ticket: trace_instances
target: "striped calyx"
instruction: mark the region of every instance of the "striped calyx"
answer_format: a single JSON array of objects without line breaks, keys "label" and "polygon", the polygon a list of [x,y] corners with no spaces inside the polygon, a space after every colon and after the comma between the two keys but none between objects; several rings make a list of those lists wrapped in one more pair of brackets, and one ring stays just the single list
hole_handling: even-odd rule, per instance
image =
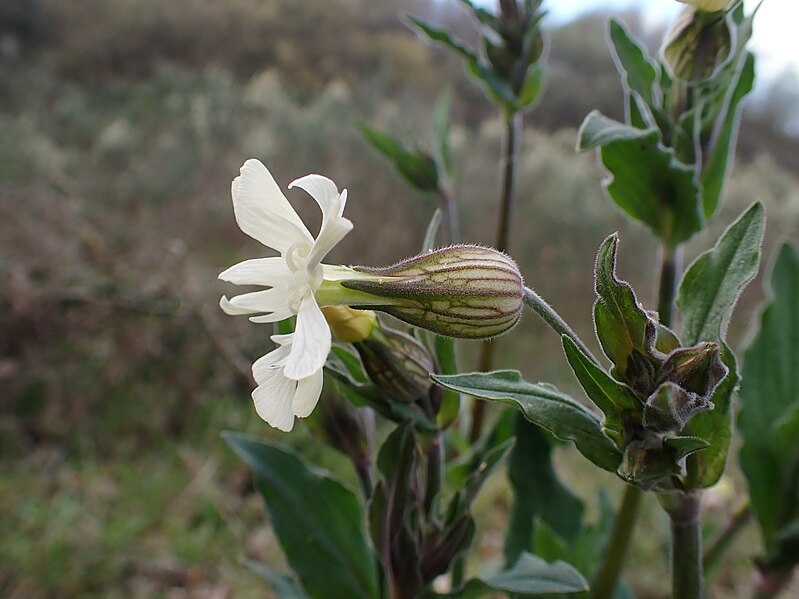
[{"label": "striped calyx", "polygon": [[356,271],[370,275],[361,279],[341,281],[341,286],[390,300],[386,305],[371,305],[373,309],[381,310],[415,326],[449,337],[478,339],[494,337],[512,328],[520,318],[523,306],[523,280],[516,263],[508,256],[492,248],[469,245],[455,245],[426,253],[385,268],[354,267]]}]

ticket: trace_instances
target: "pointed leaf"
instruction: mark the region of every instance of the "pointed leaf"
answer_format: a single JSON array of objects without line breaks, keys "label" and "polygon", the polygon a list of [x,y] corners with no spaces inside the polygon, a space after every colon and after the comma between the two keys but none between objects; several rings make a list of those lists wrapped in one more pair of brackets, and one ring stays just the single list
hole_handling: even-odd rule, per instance
[{"label": "pointed leaf", "polygon": [[470,580],[462,587],[444,595],[428,592],[423,595],[423,599],[436,598],[459,599],[474,599],[485,597],[493,591],[521,598],[543,597],[550,598],[562,595],[571,596],[575,593],[580,593],[588,590],[588,584],[579,572],[570,565],[560,561],[549,563],[529,553],[524,553],[512,568],[492,575],[483,575]]},{"label": "pointed leaf", "polygon": [[595,270],[595,289],[598,297],[594,307],[594,319],[597,335],[605,353],[615,365],[613,373],[624,381],[628,368],[628,362],[634,350],[642,354],[646,354],[646,330],[650,319],[638,302],[630,285],[618,279],[615,273],[618,243],[618,234],[612,234],[602,243],[597,255]]},{"label": "pointed leaf", "polygon": [[733,157],[738,134],[741,111],[741,100],[752,90],[755,76],[755,62],[754,55],[747,53],[743,61],[742,68],[729,88],[728,94],[725,98],[721,113],[716,122],[716,128],[710,142],[711,154],[706,157],[701,177],[703,189],[703,203],[705,216],[710,217],[715,213]]},{"label": "pointed leaf", "polygon": [[436,162],[432,157],[417,149],[413,151],[406,150],[400,142],[388,135],[366,125],[361,125],[360,129],[372,146],[391,160],[399,173],[410,185],[419,191],[426,193],[437,193],[439,189],[438,175]]},{"label": "pointed leaf", "polygon": [[257,487],[265,501],[270,520],[288,561],[309,597],[316,598],[329,597],[329,589],[336,589],[345,596],[379,598],[376,560],[363,531],[364,517],[363,508],[355,494],[324,472],[311,468],[290,451],[234,433],[225,433],[224,438],[231,447],[254,471]]},{"label": "pointed leaf", "polygon": [[507,370],[490,373],[475,373],[447,376],[433,375],[433,380],[444,387],[484,399],[504,402],[514,406],[521,411],[526,418],[544,428],[561,439],[573,441],[583,455],[598,466],[611,472],[615,472],[621,460],[621,454],[611,440],[603,434],[599,418],[570,397],[562,393],[552,386],[544,383],[535,384],[524,381],[518,371]]},{"label": "pointed leaf", "polygon": [[632,35],[621,22],[616,19],[611,19],[610,26],[610,35],[615,63],[620,73],[624,78],[626,88],[639,94],[648,105],[655,105],[654,96],[657,78],[656,66],[648,56],[645,49]]},{"label": "pointed leaf", "polygon": [[681,283],[676,304],[683,318],[683,341],[688,347],[703,341],[718,341],[723,340],[731,313],[742,291],[758,272],[761,246],[765,224],[763,205],[758,202],[751,207],[723,234],[714,247],[701,255],[688,268]]},{"label": "pointed leaf", "polygon": [[568,336],[564,335],[562,341],[566,356],[575,375],[589,398],[605,415],[604,427],[613,430],[619,430],[620,423],[619,414],[626,409],[635,410],[640,408],[640,402],[633,392],[626,386],[616,381],[590,360],[574,342]]},{"label": "pointed leaf", "polygon": [[799,251],[793,244],[783,244],[773,267],[770,282],[770,302],[762,315],[760,329],[744,355],[743,380],[740,395],[742,407],[738,422],[745,443],[741,451],[741,465],[748,480],[752,505],[768,547],[783,526],[799,516],[799,437],[796,433],[799,417]]}]

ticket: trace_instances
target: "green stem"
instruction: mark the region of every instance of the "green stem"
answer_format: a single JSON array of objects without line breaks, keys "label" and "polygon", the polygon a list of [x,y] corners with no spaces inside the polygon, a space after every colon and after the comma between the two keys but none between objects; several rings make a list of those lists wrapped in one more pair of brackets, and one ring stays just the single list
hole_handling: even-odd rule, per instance
[{"label": "green stem", "polygon": [[672,326],[674,311],[674,301],[677,292],[678,278],[681,272],[682,254],[682,249],[680,245],[673,247],[664,243],[661,250],[661,268],[657,307],[660,323],[668,327]]},{"label": "green stem", "polygon": [[659,495],[662,506],[670,517],[672,540],[672,598],[677,599],[700,599],[704,598],[702,558],[702,544],[700,523],[701,505],[701,492],[675,493]]},{"label": "green stem", "polygon": [[435,499],[441,491],[442,486],[444,463],[444,449],[441,431],[437,431],[434,435],[429,444],[426,451],[426,477],[427,479],[425,493],[425,510],[428,516],[432,515],[433,507],[435,504]]},{"label": "green stem", "polygon": [[709,575],[718,563],[719,559],[730,546],[736,537],[751,519],[752,515],[751,507],[748,500],[743,500],[740,505],[736,508],[727,524],[709,541],[708,546],[703,555],[703,564],[705,575]]},{"label": "green stem", "polygon": [[519,161],[523,120],[523,115],[517,112],[512,114],[505,114],[505,144],[502,159],[502,186],[500,204],[500,215],[495,248],[506,253],[510,247],[510,232],[512,217],[517,195],[517,166]]},{"label": "green stem", "polygon": [[636,487],[626,484],[621,505],[613,527],[610,540],[606,548],[604,560],[597,574],[591,589],[591,599],[610,599],[614,594],[632,536],[640,506],[644,493]]},{"label": "green stem", "polygon": [[[510,246],[510,233],[513,209],[516,202],[517,190],[517,167],[519,159],[523,120],[523,115],[517,112],[511,113],[505,112],[505,141],[501,164],[502,172],[502,184],[500,200],[500,211],[495,248],[506,253]],[[481,434],[484,419],[486,402],[476,400],[472,405],[472,419],[469,437],[470,441],[475,441]],[[490,341],[484,341],[481,346],[478,362],[478,369],[483,372],[490,371],[493,365],[494,343]],[[501,6],[503,10],[510,9],[510,4]],[[512,4],[515,10],[515,0]]]},{"label": "green stem", "polygon": [[587,347],[577,335],[555,310],[532,289],[524,287],[524,302],[534,311],[554,330],[559,334],[568,336],[581,350],[588,357],[597,365],[599,365],[598,361]]},{"label": "green stem", "polygon": [[447,227],[450,243],[455,244],[460,243],[460,232],[458,210],[452,193],[449,188],[448,184],[440,192],[439,197]]}]

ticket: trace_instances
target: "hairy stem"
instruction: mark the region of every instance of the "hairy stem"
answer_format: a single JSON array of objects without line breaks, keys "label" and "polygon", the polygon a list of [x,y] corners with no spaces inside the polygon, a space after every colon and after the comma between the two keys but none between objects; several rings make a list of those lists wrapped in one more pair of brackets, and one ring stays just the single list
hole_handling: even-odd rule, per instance
[{"label": "hairy stem", "polygon": [[[502,172],[502,184],[500,200],[500,211],[495,248],[506,253],[510,246],[510,232],[512,216],[517,194],[517,167],[519,159],[523,119],[523,115],[517,112],[511,113],[505,112],[505,141],[501,164]],[[472,405],[472,419],[469,440],[474,441],[480,436],[483,425],[486,402],[476,401]],[[490,341],[484,341],[481,346],[478,362],[478,369],[483,372],[491,370],[493,363],[494,344]],[[502,9],[511,9],[502,4]],[[513,1],[513,10],[517,6]]]},{"label": "hairy stem", "polygon": [[751,507],[748,500],[743,500],[734,511],[730,519],[724,527],[709,541],[708,546],[704,552],[703,557],[703,565],[705,574],[709,575],[718,563],[719,559],[730,546],[736,537],[751,519],[752,515]]},{"label": "hairy stem", "polygon": [[672,540],[672,597],[683,599],[700,599],[704,598],[703,580],[701,527],[700,529],[701,492],[681,492],[676,494],[664,494],[659,496],[662,505],[670,517]]},{"label": "hairy stem", "polygon": [[591,599],[610,599],[614,593],[636,522],[640,504],[644,494],[637,487],[626,485],[621,505],[612,530],[611,537],[605,552],[605,557],[592,586],[591,593]]},{"label": "hairy stem", "polygon": [[555,310],[532,289],[524,287],[524,302],[534,311],[555,331],[560,335],[566,335],[580,348],[582,352],[592,360],[594,364],[599,365],[598,361],[587,347],[577,335]]}]

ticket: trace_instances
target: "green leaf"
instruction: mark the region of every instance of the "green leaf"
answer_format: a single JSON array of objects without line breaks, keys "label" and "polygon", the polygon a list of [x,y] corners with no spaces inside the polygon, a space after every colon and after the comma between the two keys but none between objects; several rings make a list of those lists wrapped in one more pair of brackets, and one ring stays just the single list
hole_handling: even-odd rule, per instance
[{"label": "green leaf", "polygon": [[574,342],[568,336],[564,335],[562,341],[565,353],[571,367],[589,399],[606,415],[604,425],[607,429],[618,431],[620,427],[620,414],[624,409],[641,410],[640,402],[633,392],[626,386],[616,381],[590,360]]},{"label": "green leaf", "polygon": [[715,389],[710,399],[714,406],[713,410],[696,413],[688,422],[683,430],[683,434],[701,439],[708,443],[708,448],[691,455],[687,458],[688,488],[706,488],[715,485],[723,474],[732,434],[732,396],[739,382],[736,359],[733,353],[725,344],[721,342],[721,360],[728,370],[728,374]]},{"label": "green leaf", "polygon": [[659,239],[672,246],[684,242],[703,227],[703,215],[701,205],[701,191],[695,179],[695,168],[678,161],[672,149],[664,147],[660,142],[660,132],[653,128],[643,130],[628,126],[608,118],[594,110],[586,117],[578,133],[578,152],[599,146],[601,159],[611,176],[603,182],[607,193],[620,208],[631,217],[646,224]]},{"label": "green leaf", "polygon": [[293,578],[257,561],[244,558],[243,562],[250,570],[265,580],[266,580],[275,596],[279,599],[308,599],[307,596],[297,584]]},{"label": "green leaf", "polygon": [[621,22],[616,19],[611,19],[610,26],[610,38],[612,43],[614,59],[618,70],[624,79],[624,83],[627,90],[634,91],[638,93],[649,106],[656,106],[655,93],[657,78],[657,65],[651,61],[642,45],[637,41]]},{"label": "green leaf", "polygon": [[409,16],[408,21],[432,41],[440,43],[454,51],[466,60],[468,71],[478,80],[484,83],[488,94],[490,98],[510,111],[515,112],[518,108],[517,98],[510,86],[493,69],[482,62],[477,54],[460,42],[455,40],[450,33],[434,27],[419,19]]},{"label": "green leaf", "polygon": [[594,319],[597,335],[604,352],[614,364],[613,374],[622,380],[626,380],[629,360],[634,350],[643,355],[647,353],[646,340],[647,323],[651,320],[638,303],[633,290],[629,284],[618,279],[615,273],[618,244],[618,234],[613,234],[604,240],[598,251],[595,268],[595,289],[598,297],[594,307]]},{"label": "green leaf", "polygon": [[450,123],[450,111],[452,91],[448,85],[438,98],[433,113],[433,125],[436,135],[436,145],[438,152],[440,162],[447,176],[451,179],[453,175],[452,155],[449,141]]},{"label": "green leaf", "polygon": [[490,576],[480,577],[467,583],[467,587],[482,591],[495,591],[511,593],[515,596],[526,597],[536,597],[580,592],[588,590],[588,584],[579,572],[571,566],[563,562],[555,562],[551,564],[529,553],[523,553],[515,564],[509,569]]},{"label": "green leaf", "polygon": [[599,467],[615,473],[621,459],[621,454],[611,440],[603,434],[599,418],[570,397],[557,390],[554,386],[544,383],[535,384],[524,381],[518,371],[503,370],[490,373],[475,373],[447,376],[433,375],[433,380],[444,387],[480,398],[508,403],[521,411],[526,418],[564,440],[573,441],[581,453]]},{"label": "green leaf", "polygon": [[770,301],[762,315],[759,331],[745,352],[743,370],[743,380],[740,395],[742,405],[738,423],[744,443],[741,453],[741,466],[748,480],[752,505],[768,548],[783,526],[799,515],[799,437],[796,433],[799,404],[799,251],[793,244],[783,244],[772,269]]},{"label": "green leaf", "polygon": [[309,597],[316,598],[330,597],[330,590],[335,589],[340,597],[353,597],[376,598],[380,596],[375,557],[364,533],[364,511],[356,495],[326,473],[312,468],[290,451],[237,434],[228,432],[223,435],[230,447],[254,470],[257,487],[265,501],[270,521],[288,561]]},{"label": "green leaf", "polygon": [[544,86],[544,71],[540,64],[536,63],[529,67],[525,79],[523,86],[519,93],[518,102],[520,108],[529,108],[533,106],[539,98]]},{"label": "green leaf", "polygon": [[418,149],[411,151],[406,150],[399,141],[388,135],[366,125],[361,124],[360,128],[365,137],[375,149],[393,161],[395,167],[399,173],[412,187],[424,193],[437,193],[439,189],[438,173],[436,162],[432,157]]},{"label": "green leaf", "polygon": [[747,53],[742,63],[742,67],[731,84],[715,126],[710,142],[710,154],[706,157],[702,171],[701,178],[703,189],[703,203],[705,216],[709,217],[715,214],[733,156],[738,134],[741,112],[740,108],[741,100],[752,90],[755,76],[755,59],[753,54]]},{"label": "green leaf", "polygon": [[593,110],[584,120],[578,132],[578,140],[576,150],[581,152],[600,147],[617,141],[636,140],[646,134],[657,133],[656,129],[652,128],[644,130],[629,126],[607,117],[597,110]]},{"label": "green leaf", "polygon": [[718,341],[723,340],[731,313],[743,289],[756,276],[759,266],[762,240],[765,224],[764,207],[758,202],[751,207],[734,223],[724,233],[713,248],[700,255],[688,268],[681,283],[676,303],[683,320],[683,341],[687,347],[703,341]]},{"label": "green leaf", "polygon": [[551,444],[547,436],[540,429],[523,418],[521,414],[516,414],[516,442],[508,464],[508,475],[514,494],[512,510],[505,541],[505,560],[507,564],[515,563],[521,554],[532,549],[534,540],[534,520],[538,518],[554,531],[569,545],[575,542],[580,533],[583,513],[583,502],[559,480],[553,466]]}]

